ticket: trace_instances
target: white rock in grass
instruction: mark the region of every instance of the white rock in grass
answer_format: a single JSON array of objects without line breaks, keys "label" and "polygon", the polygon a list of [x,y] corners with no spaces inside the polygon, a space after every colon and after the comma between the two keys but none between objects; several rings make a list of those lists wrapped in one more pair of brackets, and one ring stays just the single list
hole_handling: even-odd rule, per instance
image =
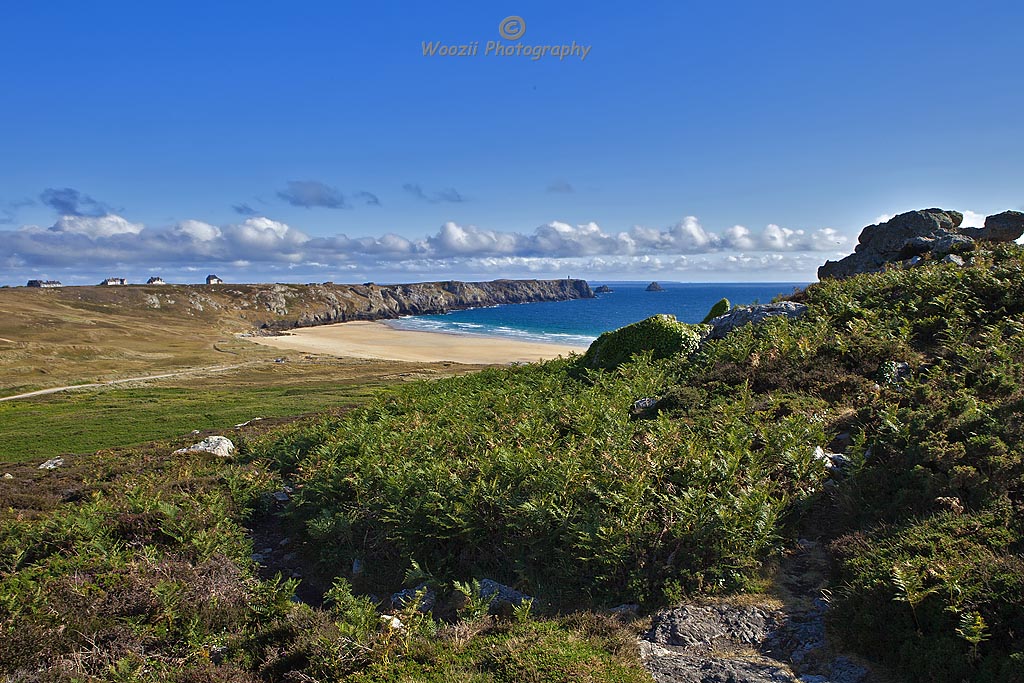
[{"label": "white rock in grass", "polygon": [[53,470],[64,465],[64,459],[59,457],[48,460],[40,465],[39,464],[39,469],[48,470]]},{"label": "white rock in grass", "polygon": [[177,455],[182,454],[190,454],[207,452],[222,457],[230,457],[233,453],[235,449],[234,445],[230,439],[222,436],[211,436],[192,446],[176,450],[173,454]]}]

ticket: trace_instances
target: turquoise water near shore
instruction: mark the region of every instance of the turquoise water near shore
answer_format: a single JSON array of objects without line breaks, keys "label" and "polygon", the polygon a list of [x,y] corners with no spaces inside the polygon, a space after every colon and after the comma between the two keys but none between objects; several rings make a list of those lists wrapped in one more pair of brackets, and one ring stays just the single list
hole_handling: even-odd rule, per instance
[{"label": "turquoise water near shore", "polygon": [[411,316],[388,322],[394,328],[411,330],[504,337],[529,341],[571,345],[588,345],[602,333],[659,313],[669,313],[686,323],[699,323],[714,303],[724,297],[735,305],[768,302],[780,294],[789,294],[808,283],[683,283],[661,282],[664,292],[645,292],[648,282],[593,282],[592,288],[606,283],[614,291],[589,299],[509,305],[471,309],[438,315]]}]

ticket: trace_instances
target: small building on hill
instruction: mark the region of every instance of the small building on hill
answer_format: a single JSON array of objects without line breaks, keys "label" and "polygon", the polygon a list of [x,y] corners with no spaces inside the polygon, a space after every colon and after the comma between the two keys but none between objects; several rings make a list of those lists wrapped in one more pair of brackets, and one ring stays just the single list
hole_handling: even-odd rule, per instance
[{"label": "small building on hill", "polygon": [[206,279],[206,284],[209,285],[222,284],[225,282],[223,280],[214,274],[209,274]]},{"label": "small building on hill", "polygon": [[164,285],[168,284],[159,276],[155,276],[148,279],[147,285]]},{"label": "small building on hill", "polygon": [[98,284],[101,286],[126,286],[128,283],[125,278],[108,278]]},{"label": "small building on hill", "polygon": [[30,280],[26,283],[28,287],[43,288],[59,288],[63,286],[60,281],[52,280]]}]

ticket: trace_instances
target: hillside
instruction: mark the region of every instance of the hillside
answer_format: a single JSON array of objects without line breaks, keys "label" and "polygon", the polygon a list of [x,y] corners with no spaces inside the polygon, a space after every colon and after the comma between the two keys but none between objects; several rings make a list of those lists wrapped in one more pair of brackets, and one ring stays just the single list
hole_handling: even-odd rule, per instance
[{"label": "hillside", "polygon": [[236,363],[240,360],[270,358],[274,353],[237,338],[237,334],[264,334],[293,328],[357,320],[377,320],[417,314],[438,313],[472,307],[593,297],[585,280],[500,280],[491,282],[467,283],[454,281],[397,285],[274,284],[262,285],[181,285],[106,287],[69,287],[58,289],[0,288],[0,393],[11,394],[50,386],[144,375],[205,365]]},{"label": "hillside", "polygon": [[[232,458],[172,451],[210,433],[71,459],[51,472],[30,464],[6,466],[0,482],[0,666],[16,680],[263,681],[644,681],[770,681],[1020,683],[1024,676],[1024,247],[984,241],[958,247],[956,260],[937,247],[914,260],[898,248],[877,272],[845,273],[771,304],[731,309],[721,302],[705,324],[689,326],[662,315],[603,335],[586,355],[392,387],[355,408],[270,428],[243,426],[228,432],[240,447]],[[941,221],[936,209],[910,219]]]}]

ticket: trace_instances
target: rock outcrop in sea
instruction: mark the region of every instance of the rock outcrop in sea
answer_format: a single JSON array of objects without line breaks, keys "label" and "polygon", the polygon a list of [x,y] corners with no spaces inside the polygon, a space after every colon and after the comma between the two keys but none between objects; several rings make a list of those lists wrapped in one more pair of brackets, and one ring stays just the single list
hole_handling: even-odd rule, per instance
[{"label": "rock outcrop in sea", "polygon": [[950,255],[949,262],[957,263],[960,254],[974,251],[977,242],[1011,242],[1024,235],[1024,212],[1008,211],[987,217],[982,228],[962,228],[963,215],[956,211],[933,208],[899,214],[886,222],[867,226],[862,230],[854,253],[838,261],[828,261],[817,270],[819,279],[831,278],[840,279],[863,273],[883,271],[889,264],[900,263],[915,265],[925,258],[939,261]]}]

